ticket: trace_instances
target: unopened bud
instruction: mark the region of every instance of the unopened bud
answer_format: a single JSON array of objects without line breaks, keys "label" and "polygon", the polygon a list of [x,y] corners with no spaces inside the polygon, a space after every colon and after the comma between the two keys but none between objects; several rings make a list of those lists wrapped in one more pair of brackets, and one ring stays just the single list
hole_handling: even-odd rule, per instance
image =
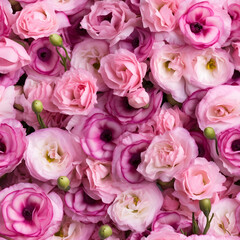
[{"label": "unopened bud", "polygon": [[216,138],[215,132],[213,128],[212,127],[208,127],[204,129],[204,136],[208,139],[212,140]]},{"label": "unopened bud", "polygon": [[42,112],[43,110],[43,105],[41,101],[39,100],[34,100],[32,103],[32,108],[33,112],[37,114]]},{"label": "unopened bud", "polygon": [[70,188],[70,180],[65,176],[60,176],[57,181],[59,189],[66,191],[68,191]]},{"label": "unopened bud", "polygon": [[63,44],[63,40],[61,36],[57,34],[52,34],[49,36],[49,40],[52,45],[57,47],[61,47]]},{"label": "unopened bud", "polygon": [[108,225],[104,225],[100,227],[99,231],[99,235],[101,239],[105,239],[112,235],[112,228]]},{"label": "unopened bud", "polygon": [[211,203],[210,199],[206,198],[208,199],[203,199],[199,201],[199,205],[201,210],[204,214],[207,218],[208,217],[211,211]]}]

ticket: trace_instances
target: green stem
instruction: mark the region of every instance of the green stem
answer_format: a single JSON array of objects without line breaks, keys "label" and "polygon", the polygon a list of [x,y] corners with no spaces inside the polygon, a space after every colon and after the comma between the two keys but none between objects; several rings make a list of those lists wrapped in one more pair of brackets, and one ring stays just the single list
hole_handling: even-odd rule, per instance
[{"label": "green stem", "polygon": [[56,46],[56,50],[62,61],[61,60],[61,64],[64,66],[64,70],[67,71],[66,60],[66,58],[62,56],[57,47]]},{"label": "green stem", "polygon": [[215,146],[217,155],[219,155],[218,147],[218,143],[216,138],[214,139],[215,143]]},{"label": "green stem", "polygon": [[213,213],[211,217],[209,221],[209,217],[207,217],[207,221],[206,225],[204,229],[203,235],[207,235],[206,234],[208,231],[210,227],[210,224],[213,218],[214,214]]},{"label": "green stem", "polygon": [[198,236],[199,232],[199,228],[197,223],[195,219],[195,215],[196,214],[192,213],[192,230],[193,234],[197,234]]},{"label": "green stem", "polygon": [[47,128],[41,117],[39,113],[36,113],[37,119],[40,125],[41,129],[46,128]]},{"label": "green stem", "polygon": [[71,58],[70,58],[66,49],[63,45],[61,47],[64,49],[66,57],[70,62],[71,60]]}]

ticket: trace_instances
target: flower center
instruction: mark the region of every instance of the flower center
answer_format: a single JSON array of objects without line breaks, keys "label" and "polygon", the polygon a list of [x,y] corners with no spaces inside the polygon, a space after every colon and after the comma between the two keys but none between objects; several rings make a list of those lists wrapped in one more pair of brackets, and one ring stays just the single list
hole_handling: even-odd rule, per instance
[{"label": "flower center", "polygon": [[112,13],[110,12],[109,14],[105,15],[101,15],[97,17],[98,21],[101,22],[106,21],[111,22],[112,17]]},{"label": "flower center", "polygon": [[110,142],[112,139],[112,131],[109,129],[104,129],[100,136],[100,139],[104,141],[105,142]]},{"label": "flower center", "polygon": [[0,141],[0,153],[5,153],[6,149],[6,147],[4,143]]},{"label": "flower center", "polygon": [[132,46],[133,48],[137,48],[139,45],[139,39],[137,37],[133,39],[132,42]]},{"label": "flower center", "polygon": [[34,208],[35,207],[29,206],[27,207],[25,207],[22,212],[22,215],[26,221],[32,221],[32,215]]},{"label": "flower center", "polygon": [[240,139],[237,139],[233,141],[231,145],[232,150],[235,151],[240,151]]},{"label": "flower center", "polygon": [[141,162],[141,152],[140,152],[133,154],[129,161],[129,165],[130,163],[136,170],[138,166]]},{"label": "flower center", "polygon": [[89,196],[84,192],[83,191],[83,196],[84,202],[90,205],[92,205],[96,204],[97,201]]},{"label": "flower center", "polygon": [[51,57],[52,53],[51,50],[45,47],[41,47],[43,48],[38,49],[37,54],[38,58],[42,61],[44,62],[48,61]]},{"label": "flower center", "polygon": [[211,58],[208,62],[206,66],[207,69],[210,70],[214,70],[216,68],[216,64],[215,60]]},{"label": "flower center", "polygon": [[200,33],[203,27],[200,23],[196,22],[190,24],[190,28],[192,32],[198,34],[196,33]]}]

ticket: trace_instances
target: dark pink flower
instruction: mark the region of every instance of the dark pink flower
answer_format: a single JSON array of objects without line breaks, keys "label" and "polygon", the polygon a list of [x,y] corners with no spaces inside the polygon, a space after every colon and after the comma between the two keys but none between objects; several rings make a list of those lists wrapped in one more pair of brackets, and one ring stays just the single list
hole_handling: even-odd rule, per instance
[{"label": "dark pink flower", "polygon": [[57,232],[60,226],[63,214],[63,209],[62,202],[60,198],[57,194],[53,192],[48,194],[43,191],[40,187],[34,184],[24,183],[19,183],[0,191],[0,234],[1,234],[15,240],[43,240]]},{"label": "dark pink flower", "polygon": [[213,46],[221,47],[224,42],[226,41],[230,34],[231,23],[231,19],[226,10],[224,10],[217,5],[213,5],[206,1],[197,1],[197,4],[193,1],[187,1],[180,5],[180,9],[178,14],[182,14],[179,20],[179,26],[184,36],[186,42],[194,47],[199,49],[206,48]]},{"label": "dark pink flower", "polygon": [[2,176],[6,173],[8,173],[14,170],[16,166],[20,163],[23,157],[23,155],[27,146],[26,134],[20,122],[14,119],[6,119],[6,120],[0,123],[0,176]]}]

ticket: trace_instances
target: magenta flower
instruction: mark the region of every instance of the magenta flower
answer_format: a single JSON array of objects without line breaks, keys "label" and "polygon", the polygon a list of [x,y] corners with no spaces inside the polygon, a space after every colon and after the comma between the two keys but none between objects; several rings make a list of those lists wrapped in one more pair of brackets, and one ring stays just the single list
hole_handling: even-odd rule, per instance
[{"label": "magenta flower", "polygon": [[86,119],[83,127],[75,127],[73,133],[79,136],[83,150],[85,151],[85,153],[94,158],[100,160],[104,160],[111,161],[113,152],[117,142],[116,141],[122,133],[122,128],[119,122],[115,119],[105,113],[101,113],[97,112],[99,113],[95,113]]},{"label": "magenta flower", "polygon": [[27,145],[27,143],[25,131],[19,121],[12,119],[8,119],[0,123],[0,176],[2,176],[6,173],[8,173],[14,170],[15,168],[21,161]]},{"label": "magenta flower", "polygon": [[122,124],[135,124],[144,122],[151,118],[160,106],[162,102],[162,92],[156,91],[158,90],[155,90],[148,92],[150,99],[149,106],[146,108],[135,109],[128,104],[128,99],[123,97],[119,97],[112,94],[111,93],[109,94],[106,106],[105,106],[110,115],[117,118]]},{"label": "magenta flower", "polygon": [[214,45],[220,47],[226,41],[230,34],[231,22],[230,16],[227,13],[227,11],[222,9],[216,5],[212,5],[207,1],[203,1],[193,4],[189,5],[189,1],[182,5],[180,12],[186,7],[185,13],[180,17],[179,21],[179,25],[182,32],[184,36],[186,42],[198,49],[207,48]]},{"label": "magenta flower", "polygon": [[106,218],[108,205],[102,202],[101,200],[93,198],[86,193],[83,188],[78,188],[80,189],[76,189],[74,193],[72,193],[68,192],[65,196],[65,200],[66,206],[65,211],[68,216],[72,217],[73,220],[78,221],[89,223],[96,223]]},{"label": "magenta flower", "polygon": [[34,184],[24,183],[20,183],[0,191],[0,234],[1,234],[15,240],[43,240],[57,232],[60,226],[63,214],[62,202],[59,196],[54,192],[47,194],[38,186]]},{"label": "magenta flower", "polygon": [[112,167],[113,175],[117,179],[123,182],[135,183],[139,183],[143,181],[144,177],[136,170],[138,166],[141,162],[141,152],[145,151],[150,143],[151,141],[150,137],[145,136],[147,135],[136,134],[125,132],[121,138],[119,142],[119,143],[115,149],[113,154],[113,158]]}]

